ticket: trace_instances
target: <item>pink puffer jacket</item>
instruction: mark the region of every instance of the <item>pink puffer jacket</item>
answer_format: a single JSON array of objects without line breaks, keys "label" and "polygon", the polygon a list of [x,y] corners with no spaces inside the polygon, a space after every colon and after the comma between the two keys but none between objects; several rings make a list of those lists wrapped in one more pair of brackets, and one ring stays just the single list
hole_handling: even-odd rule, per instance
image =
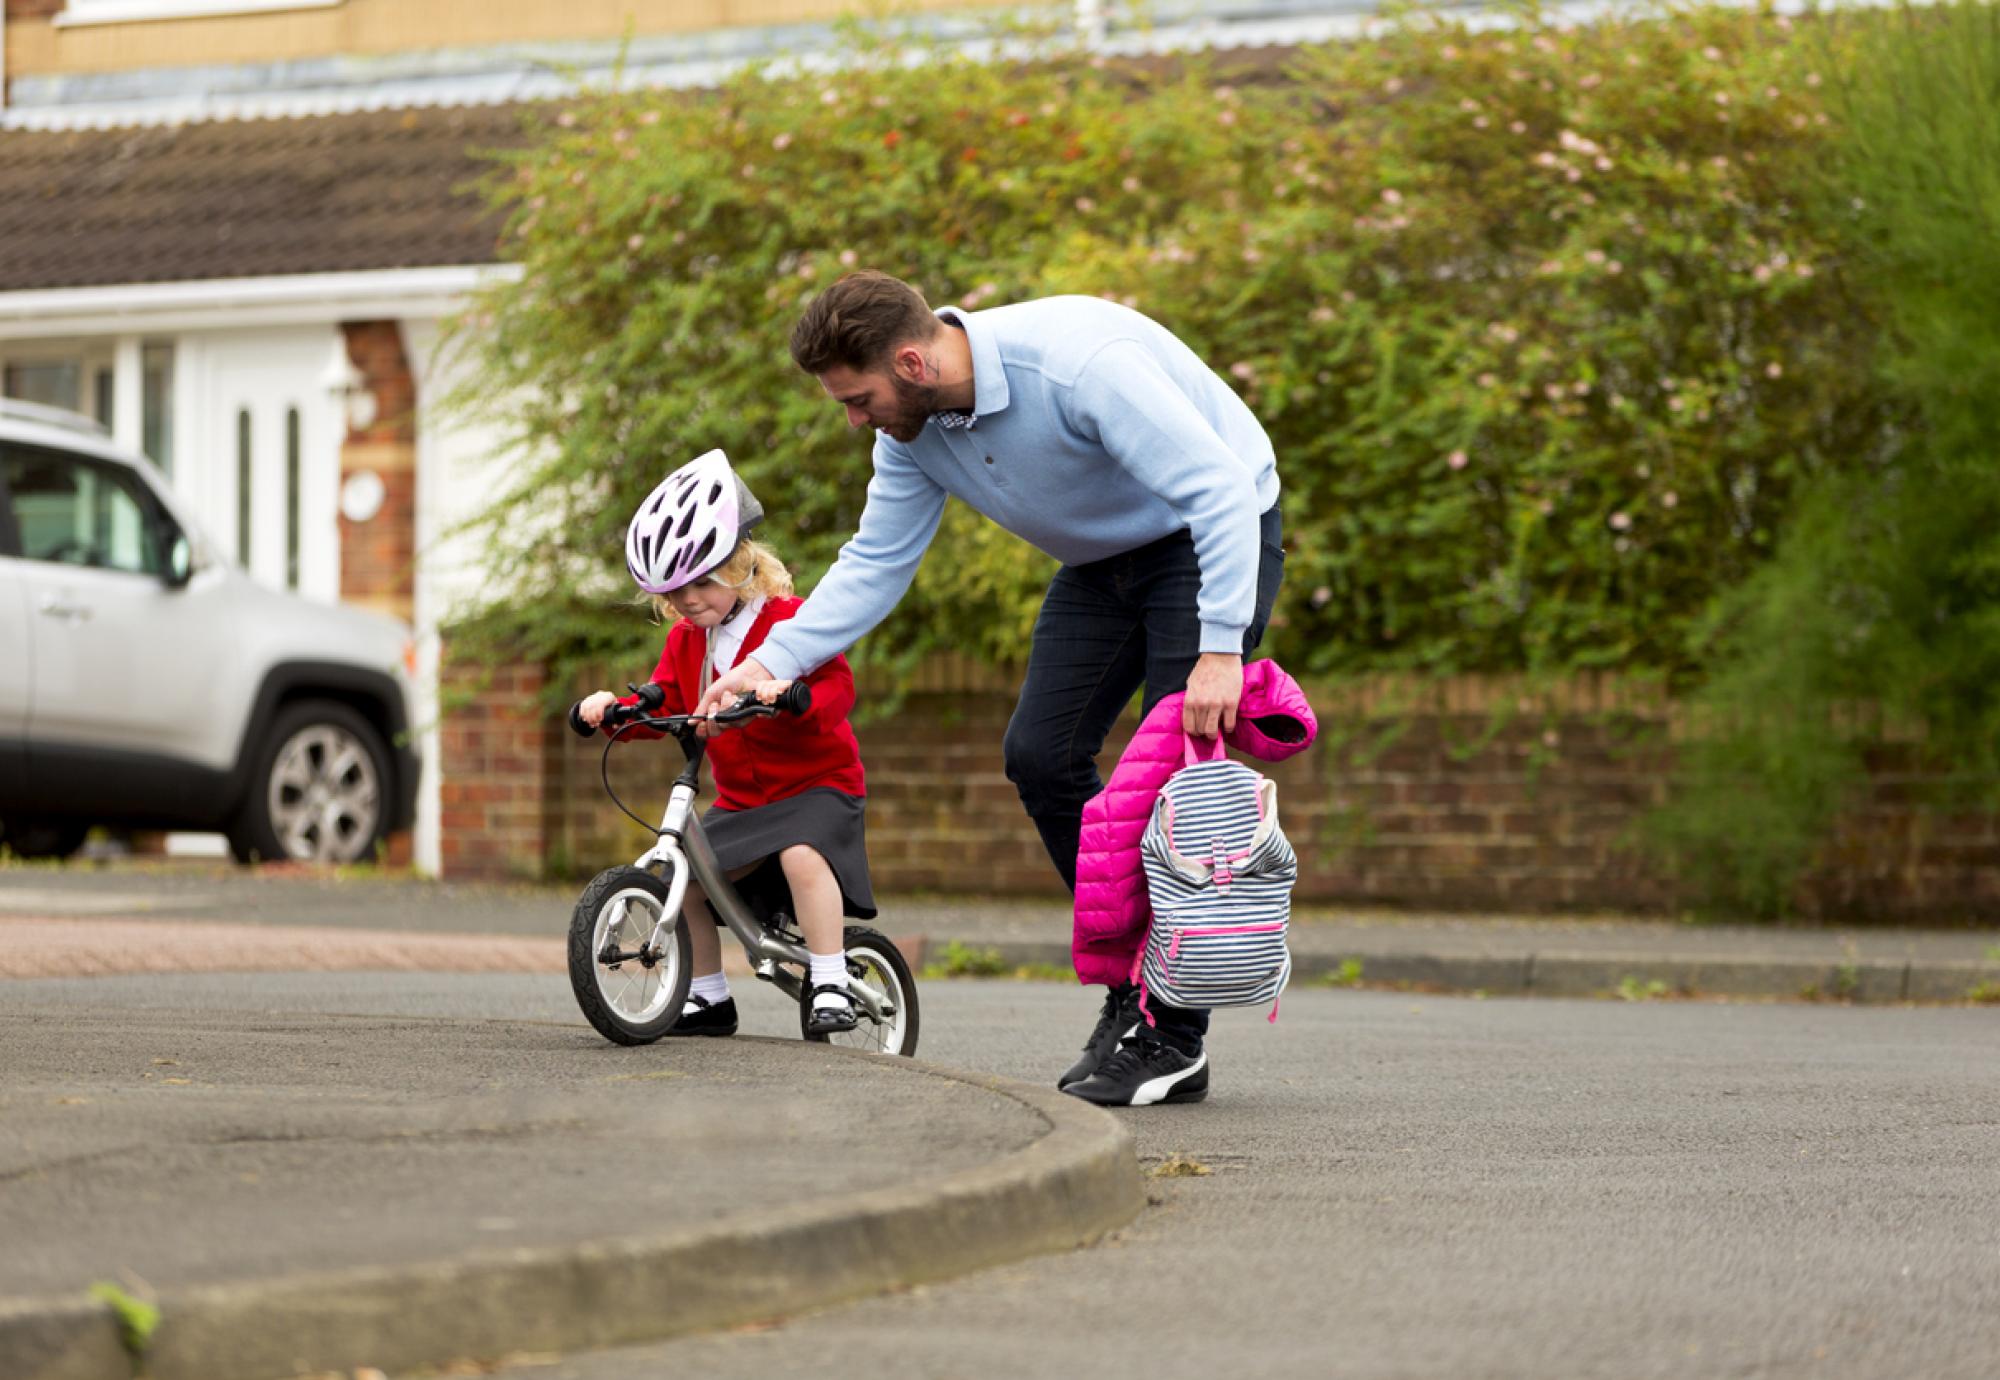
[{"label": "pink puffer jacket", "polygon": [[[1183,693],[1175,693],[1154,706],[1123,753],[1105,789],[1085,804],[1082,819],[1074,913],[1073,962],[1081,983],[1114,985],[1128,980],[1151,917],[1139,845],[1161,787],[1184,762]],[[1228,745],[1263,761],[1280,761],[1305,749],[1316,737],[1317,721],[1301,688],[1275,662],[1265,659],[1247,664],[1235,728],[1226,735]]]}]

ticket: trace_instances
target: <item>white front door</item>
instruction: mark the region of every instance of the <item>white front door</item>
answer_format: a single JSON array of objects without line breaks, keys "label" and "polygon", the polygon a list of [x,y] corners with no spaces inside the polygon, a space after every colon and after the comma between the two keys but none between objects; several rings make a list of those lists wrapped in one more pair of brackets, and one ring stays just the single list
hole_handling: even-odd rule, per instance
[{"label": "white front door", "polygon": [[177,458],[176,489],[192,503],[203,525],[258,582],[330,604],[339,600],[339,538],[336,510],[342,419],[320,380],[340,331],[329,325],[208,333],[183,339],[183,359],[193,373],[187,395],[195,412],[188,446]]}]

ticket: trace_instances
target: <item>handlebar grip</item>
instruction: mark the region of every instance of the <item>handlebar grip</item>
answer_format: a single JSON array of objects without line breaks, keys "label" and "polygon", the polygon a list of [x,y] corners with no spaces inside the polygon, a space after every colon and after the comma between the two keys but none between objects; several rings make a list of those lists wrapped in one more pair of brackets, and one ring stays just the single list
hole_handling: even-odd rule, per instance
[{"label": "handlebar grip", "polygon": [[588,738],[593,737],[598,731],[585,723],[580,716],[581,700],[570,705],[567,715],[567,722],[572,731],[581,737]]},{"label": "handlebar grip", "polygon": [[774,702],[775,707],[795,715],[802,715],[809,711],[812,699],[810,687],[806,682],[799,680],[792,683]]}]

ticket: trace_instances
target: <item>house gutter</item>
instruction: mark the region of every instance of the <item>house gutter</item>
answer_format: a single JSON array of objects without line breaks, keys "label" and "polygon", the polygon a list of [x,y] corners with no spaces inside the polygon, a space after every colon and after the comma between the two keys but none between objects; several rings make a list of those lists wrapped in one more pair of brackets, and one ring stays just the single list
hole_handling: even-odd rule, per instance
[{"label": "house gutter", "polygon": [[0,337],[15,340],[76,335],[163,332],[284,324],[310,324],[373,319],[439,318],[462,308],[483,287],[520,278],[519,266],[491,264],[153,283],[60,287],[0,293]]}]

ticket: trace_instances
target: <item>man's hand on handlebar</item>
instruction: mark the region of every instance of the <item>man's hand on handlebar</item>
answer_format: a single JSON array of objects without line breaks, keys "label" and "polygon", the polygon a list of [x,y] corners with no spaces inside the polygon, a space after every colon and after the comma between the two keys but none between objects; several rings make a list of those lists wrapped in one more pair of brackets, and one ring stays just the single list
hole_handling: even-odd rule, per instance
[{"label": "man's hand on handlebar", "polygon": [[785,684],[773,680],[767,668],[754,657],[745,657],[734,667],[712,682],[693,712],[700,716],[711,715],[718,710],[735,703],[740,696],[753,692],[766,683]]}]

